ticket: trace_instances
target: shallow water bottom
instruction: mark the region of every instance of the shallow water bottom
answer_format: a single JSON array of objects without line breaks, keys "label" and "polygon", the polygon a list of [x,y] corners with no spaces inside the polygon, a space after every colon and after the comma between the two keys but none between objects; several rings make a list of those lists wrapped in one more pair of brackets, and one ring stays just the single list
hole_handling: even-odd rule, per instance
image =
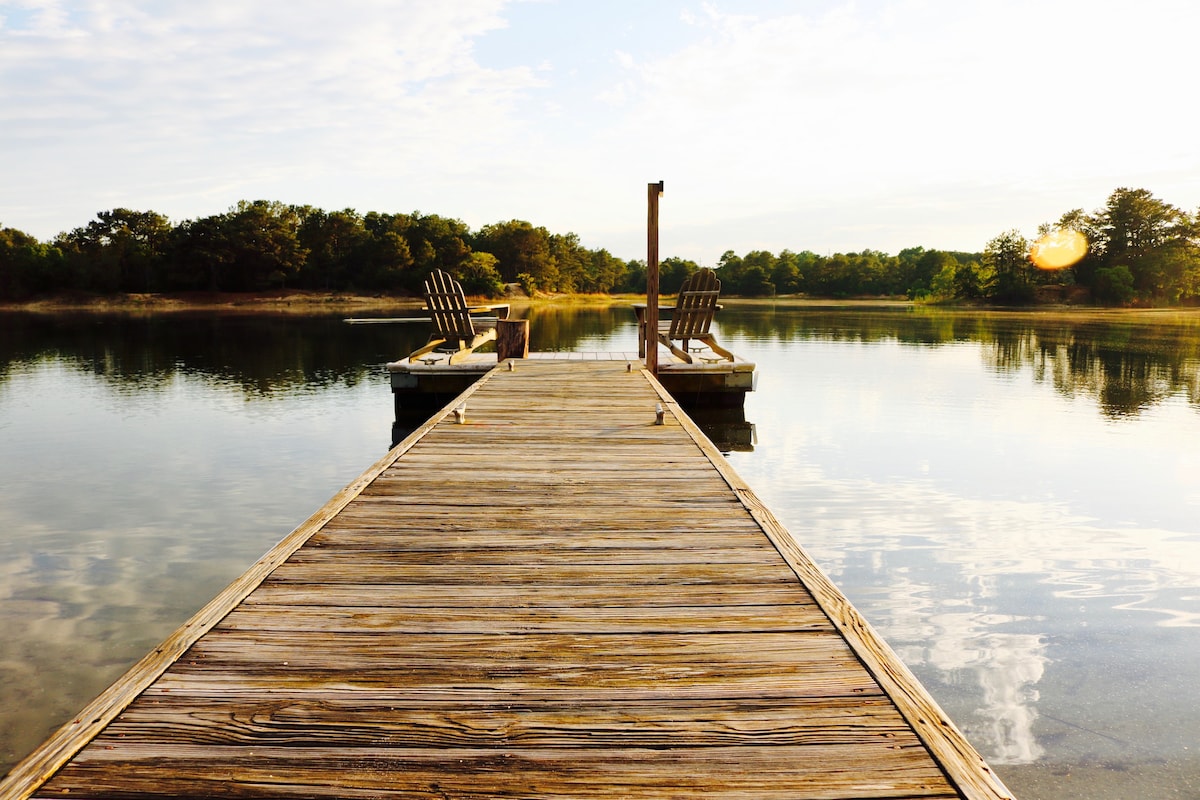
[{"label": "shallow water bottom", "polygon": [[1128,800],[1132,798],[1200,798],[1200,753],[1183,759],[1129,762],[1113,760],[1093,764],[1079,763],[1068,765],[1041,763],[1020,766],[998,767],[995,771],[1018,798],[1087,798],[1091,800]]}]

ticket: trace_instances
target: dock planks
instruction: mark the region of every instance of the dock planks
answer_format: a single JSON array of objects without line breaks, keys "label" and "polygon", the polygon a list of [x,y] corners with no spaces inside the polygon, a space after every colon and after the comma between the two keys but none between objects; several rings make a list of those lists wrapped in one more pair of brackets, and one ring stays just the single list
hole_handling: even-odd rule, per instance
[{"label": "dock planks", "polygon": [[[925,692],[651,377],[618,361],[525,361],[493,372],[467,392],[464,425],[445,409],[325,506],[0,783],[2,798],[279,797],[1001,798],[1010,795]],[[666,425],[653,424],[657,403],[667,406]]]}]

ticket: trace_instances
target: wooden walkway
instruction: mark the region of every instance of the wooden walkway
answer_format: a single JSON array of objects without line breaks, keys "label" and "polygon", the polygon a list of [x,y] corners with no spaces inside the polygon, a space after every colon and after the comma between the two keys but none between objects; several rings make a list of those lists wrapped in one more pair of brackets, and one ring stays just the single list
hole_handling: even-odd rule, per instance
[{"label": "wooden walkway", "polygon": [[[446,408],[315,514],[0,783],[1,798],[281,797],[878,798],[998,798],[1010,795],[922,688],[651,377],[621,361],[526,361],[492,372],[468,391],[463,424]],[[654,424],[659,402],[666,408],[665,425]]]}]

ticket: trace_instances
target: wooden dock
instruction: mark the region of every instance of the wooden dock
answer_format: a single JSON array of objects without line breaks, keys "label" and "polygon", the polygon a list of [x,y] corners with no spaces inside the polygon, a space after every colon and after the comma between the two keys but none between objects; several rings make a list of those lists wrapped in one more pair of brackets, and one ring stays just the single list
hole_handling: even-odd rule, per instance
[{"label": "wooden dock", "polygon": [[0,782],[0,798],[282,797],[875,798],[1005,798],[1010,794],[918,683],[650,375],[621,361],[530,361],[492,371],[334,498]]}]

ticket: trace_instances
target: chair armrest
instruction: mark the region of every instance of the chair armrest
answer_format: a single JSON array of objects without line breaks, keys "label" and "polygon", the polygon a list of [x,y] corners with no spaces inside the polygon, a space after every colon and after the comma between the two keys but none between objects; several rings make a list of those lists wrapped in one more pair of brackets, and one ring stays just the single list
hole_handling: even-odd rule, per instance
[{"label": "chair armrest", "polygon": [[507,319],[509,312],[510,304],[489,304],[487,305],[471,306],[467,309],[469,313],[495,312],[498,319]]}]

